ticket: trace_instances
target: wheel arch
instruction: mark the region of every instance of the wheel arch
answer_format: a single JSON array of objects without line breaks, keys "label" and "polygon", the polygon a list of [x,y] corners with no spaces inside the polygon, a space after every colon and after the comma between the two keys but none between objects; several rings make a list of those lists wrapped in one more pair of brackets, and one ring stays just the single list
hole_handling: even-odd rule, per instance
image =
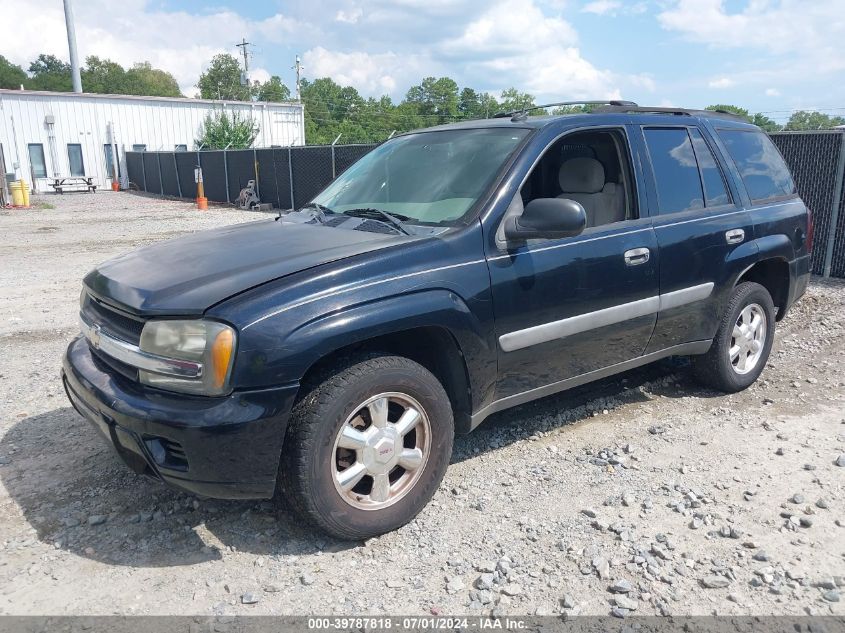
[{"label": "wheel arch", "polygon": [[455,419],[456,431],[465,433],[469,431],[472,402],[468,370],[463,353],[458,342],[450,331],[443,326],[429,325],[415,327],[361,339],[330,351],[316,360],[306,369],[302,379],[303,386],[309,384],[343,358],[375,352],[405,357],[420,364],[433,374],[443,386],[450,400]]},{"label": "wheel arch", "polygon": [[760,284],[768,291],[777,310],[776,321],[780,321],[785,315],[789,299],[790,277],[789,263],[786,258],[776,256],[759,260],[744,270],[736,280],[734,287],[744,282],[754,282]]},{"label": "wheel arch", "polygon": [[449,291],[441,290],[407,294],[349,307],[343,310],[323,316],[292,331],[284,342],[287,349],[299,351],[298,374],[302,383],[308,382],[339,359],[354,354],[378,352],[406,357],[425,367],[443,384],[452,405],[457,432],[468,432],[475,398],[491,378],[486,375],[495,371],[495,351],[491,351],[482,326],[460,297]]}]

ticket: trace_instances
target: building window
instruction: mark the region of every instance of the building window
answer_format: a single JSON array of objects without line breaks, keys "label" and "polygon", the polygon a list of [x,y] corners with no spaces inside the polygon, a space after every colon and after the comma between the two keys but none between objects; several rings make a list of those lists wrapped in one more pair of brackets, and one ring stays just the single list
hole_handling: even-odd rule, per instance
[{"label": "building window", "polygon": [[31,167],[33,178],[47,178],[47,172],[43,144],[28,144],[28,149]]},{"label": "building window", "polygon": [[76,177],[85,177],[85,171],[81,144],[68,144],[67,149],[70,171],[70,175]]},{"label": "building window", "polygon": [[[109,178],[114,179],[113,166],[113,144],[104,144],[105,168]],[[117,161],[118,179],[120,176],[120,165],[119,160]]]},{"label": "building window", "polygon": [[187,145],[185,144],[176,144],[175,147],[175,151],[178,152],[186,152],[187,150]]},{"label": "building window", "polygon": [[133,144],[132,149],[132,151],[137,152],[143,152],[147,151],[147,145],[145,144]]}]

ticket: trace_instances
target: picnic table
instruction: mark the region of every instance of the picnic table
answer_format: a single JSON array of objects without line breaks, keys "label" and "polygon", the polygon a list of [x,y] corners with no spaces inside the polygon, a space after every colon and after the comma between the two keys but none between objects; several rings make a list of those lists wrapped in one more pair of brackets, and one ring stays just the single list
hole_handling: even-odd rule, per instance
[{"label": "picnic table", "polygon": [[96,192],[97,187],[93,182],[93,177],[55,177],[50,184],[57,193],[64,193],[65,190],[72,191],[81,191]]}]

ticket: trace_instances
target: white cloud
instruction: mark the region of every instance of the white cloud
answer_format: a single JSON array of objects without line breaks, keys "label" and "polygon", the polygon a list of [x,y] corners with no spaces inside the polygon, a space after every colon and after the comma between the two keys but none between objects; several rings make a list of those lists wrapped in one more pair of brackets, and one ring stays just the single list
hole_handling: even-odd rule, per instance
[{"label": "white cloud", "polygon": [[805,67],[809,59],[815,72],[833,72],[845,69],[845,58],[841,53],[841,43],[845,38],[845,21],[843,17],[841,0],[814,0],[810,2],[799,0],[749,0],[742,10],[728,13],[723,0],[677,0],[657,16],[664,29],[679,32],[692,41],[701,42],[716,48],[756,48],[787,57],[787,62],[794,67]]},{"label": "white cloud", "polygon": [[357,23],[363,15],[363,10],[358,7],[348,10],[350,11],[338,10],[335,16],[335,20],[338,22],[353,24]]},{"label": "white cloud", "polygon": [[263,68],[251,68],[249,72],[249,79],[253,82],[257,81],[263,83],[269,80],[271,76],[271,74],[267,69]]},{"label": "white cloud", "polygon": [[771,97],[777,97],[781,95],[780,91],[774,88],[767,88],[765,91],[765,95]]},{"label": "white cloud", "polygon": [[724,89],[729,88],[735,86],[736,82],[732,79],[728,77],[721,77],[710,81],[707,85],[711,88],[718,89]]},{"label": "white cloud", "polygon": [[[295,20],[280,14],[258,21],[251,21],[229,10],[219,10],[206,14],[195,15],[182,11],[152,11],[144,0],[125,0],[116,14],[112,3],[105,0],[89,0],[75,3],[75,10],[78,51],[82,62],[89,54],[111,59],[125,66],[144,61],[172,73],[185,94],[194,95],[197,78],[214,54],[225,52],[236,54],[234,46],[236,36],[242,33],[256,34],[268,42],[283,42],[295,32],[300,33],[308,28]],[[11,61],[26,67],[40,53],[52,54],[64,59],[68,58],[64,18],[61,4],[43,5],[35,13],[29,0],[4,0],[4,16],[15,16],[16,28],[4,31],[4,52]]]},{"label": "white cloud", "polygon": [[[118,13],[107,0],[90,0],[76,3],[76,22],[80,57],[94,55],[115,60],[125,66],[144,60],[173,74],[185,94],[194,96],[196,81],[215,53],[238,54],[233,44],[245,33],[255,45],[250,74],[253,80],[263,80],[276,73],[291,82],[293,55],[301,50],[307,78],[330,76],[342,85],[352,85],[366,96],[388,94],[400,100],[409,87],[429,75],[453,77],[461,85],[495,93],[512,86],[535,95],[539,101],[566,98],[614,98],[625,92],[655,92],[655,80],[651,74],[622,75],[594,64],[581,50],[577,31],[564,15],[578,12],[583,3],[564,0],[492,0],[481,10],[474,0],[368,0],[366,6],[358,0],[330,0],[326,3],[286,2],[287,12],[256,20],[245,18],[234,10],[213,8],[201,13],[160,9],[161,3],[148,0],[124,0]],[[68,59],[62,4],[51,3],[32,13],[30,0],[3,0],[3,14],[16,16],[16,28],[5,31],[3,54],[24,67],[41,52]],[[642,4],[603,0],[629,13]]]},{"label": "white cloud", "polygon": [[586,4],[581,10],[583,13],[590,13],[598,15],[604,15],[609,14],[614,15],[622,6],[621,2],[614,0],[596,0]]},{"label": "white cloud", "polygon": [[413,56],[403,56],[390,52],[378,54],[371,54],[364,52],[343,52],[331,51],[319,46],[303,53],[303,63],[308,75],[315,78],[330,77],[336,82],[342,85],[352,85],[365,94],[391,94],[401,85],[410,85],[410,81],[419,81],[422,72],[426,72],[430,67]]},{"label": "white cloud", "polygon": [[537,5],[516,0],[502,0],[467,25],[460,36],[444,43],[442,49],[454,57],[464,59],[465,68],[481,79],[481,83],[497,90],[512,85],[536,95],[542,99],[565,96],[575,98],[613,98],[620,94],[611,73],[597,68],[582,56],[577,45],[578,37],[574,28],[560,16],[546,16]]}]

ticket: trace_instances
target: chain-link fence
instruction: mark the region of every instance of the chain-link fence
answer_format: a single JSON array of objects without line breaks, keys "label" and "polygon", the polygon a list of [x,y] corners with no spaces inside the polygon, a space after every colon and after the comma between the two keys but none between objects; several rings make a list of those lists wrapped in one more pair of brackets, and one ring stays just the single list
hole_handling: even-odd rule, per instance
[{"label": "chain-link fence", "polygon": [[845,175],[845,131],[825,131],[776,133],[771,135],[791,170],[801,197],[814,214],[814,248],[812,262],[812,273],[828,276],[845,277],[845,220],[843,182]]},{"label": "chain-link fence", "polygon": [[298,208],[310,200],[349,166],[377,145],[363,145],[311,146],[240,150],[187,152],[126,152],[126,161],[129,181],[139,190],[160,195],[190,198],[196,197],[195,168],[202,167],[205,196],[213,202],[235,202],[241,190],[247,186],[249,180],[255,180],[260,199],[282,209]]},{"label": "chain-link fence", "polygon": [[[182,152],[126,152],[126,158],[129,180],[141,190],[162,195],[192,198],[196,196],[195,167],[202,167],[206,198],[218,202],[234,202],[249,180],[256,180],[259,198],[280,209],[297,208],[309,201],[336,177],[377,145],[337,145],[222,151]],[[772,137],[792,171],[799,193],[814,214],[815,234],[812,270],[815,274],[845,277],[845,162],[845,131],[815,131],[773,133]]]}]

